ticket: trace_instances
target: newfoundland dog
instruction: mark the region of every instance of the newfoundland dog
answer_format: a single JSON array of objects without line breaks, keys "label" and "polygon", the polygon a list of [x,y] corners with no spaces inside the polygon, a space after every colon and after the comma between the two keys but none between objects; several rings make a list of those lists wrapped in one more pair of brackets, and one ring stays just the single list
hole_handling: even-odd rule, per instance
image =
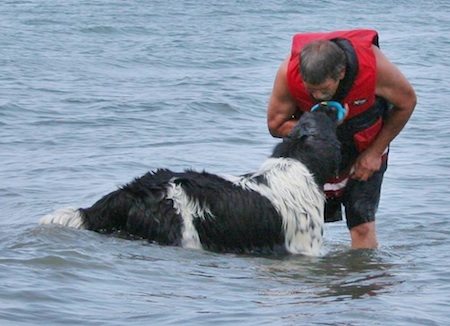
[{"label": "newfoundland dog", "polygon": [[341,113],[335,106],[321,104],[312,111],[304,113],[290,133],[275,147],[272,154],[256,172],[239,176],[227,176],[189,170],[177,173],[167,169],[157,169],[104,196],[91,207],[85,208],[58,210],[41,218],[40,224],[56,224],[105,233],[121,233],[133,238],[146,239],[159,244],[234,253],[285,253],[311,255],[320,255],[323,238],[324,212],[325,198],[322,189],[327,179],[336,172],[340,161],[340,144],[337,139],[336,130]]}]

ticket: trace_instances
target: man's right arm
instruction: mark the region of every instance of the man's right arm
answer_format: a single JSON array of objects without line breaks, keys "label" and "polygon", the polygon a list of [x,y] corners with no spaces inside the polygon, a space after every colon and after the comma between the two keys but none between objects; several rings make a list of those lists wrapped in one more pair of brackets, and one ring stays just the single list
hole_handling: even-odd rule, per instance
[{"label": "man's right arm", "polygon": [[269,100],[267,116],[267,121],[269,130],[272,136],[277,137],[283,137],[287,135],[297,122],[297,120],[292,118],[296,111],[296,104],[290,93],[287,83],[287,68],[290,56],[288,56],[281,65],[276,76],[271,96]]}]

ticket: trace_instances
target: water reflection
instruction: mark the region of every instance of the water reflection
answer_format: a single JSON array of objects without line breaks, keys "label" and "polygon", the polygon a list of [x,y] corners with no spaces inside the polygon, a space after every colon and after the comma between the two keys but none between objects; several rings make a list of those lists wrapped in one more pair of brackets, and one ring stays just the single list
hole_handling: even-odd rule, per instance
[{"label": "water reflection", "polygon": [[[303,294],[302,302],[321,299],[328,301],[340,301],[365,298],[398,291],[398,286],[405,281],[395,274],[396,264],[392,261],[392,257],[377,250],[350,250],[331,253],[321,258],[314,258],[294,256],[286,258],[269,266],[267,270],[274,279],[278,279],[282,287],[268,291],[273,295],[278,292],[279,296],[283,291],[282,286],[288,283],[291,287],[289,291],[290,296],[295,292]],[[296,290],[292,290],[292,280],[296,281]]]}]

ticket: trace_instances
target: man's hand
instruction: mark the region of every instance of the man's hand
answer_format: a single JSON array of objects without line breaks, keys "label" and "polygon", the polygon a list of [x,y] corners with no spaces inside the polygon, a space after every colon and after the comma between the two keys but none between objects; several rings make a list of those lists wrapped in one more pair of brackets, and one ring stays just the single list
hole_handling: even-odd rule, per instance
[{"label": "man's hand", "polygon": [[376,172],[381,169],[382,161],[382,156],[376,153],[367,150],[359,155],[353,167],[353,173],[349,176],[353,179],[362,181],[366,181]]}]

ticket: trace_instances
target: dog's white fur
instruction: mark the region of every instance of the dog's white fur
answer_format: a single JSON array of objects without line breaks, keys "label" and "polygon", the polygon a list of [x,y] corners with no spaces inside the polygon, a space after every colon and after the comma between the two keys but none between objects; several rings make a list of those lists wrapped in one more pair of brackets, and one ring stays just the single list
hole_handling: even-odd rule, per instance
[{"label": "dog's white fur", "polygon": [[[325,197],[323,193],[316,184],[312,175],[302,163],[296,160],[287,158],[269,158],[262,165],[258,171],[249,178],[247,177],[230,178],[229,180],[245,189],[250,189],[259,193],[270,200],[272,204],[277,210],[282,217],[285,234],[285,245],[287,250],[291,253],[295,254],[318,255],[322,246],[323,230],[324,221],[323,220]],[[260,184],[252,182],[252,178],[259,175],[265,175],[268,185]],[[310,225],[314,225],[313,230],[310,230]]]},{"label": "dog's white fur", "polygon": [[[251,175],[238,177],[234,176],[223,176],[223,178],[246,190],[251,190],[259,193],[268,199],[282,217],[285,234],[285,247],[291,254],[319,255],[322,245],[324,195],[315,182],[312,175],[302,163],[296,160],[287,158],[269,158],[263,164],[258,171]],[[197,231],[193,223],[195,218],[215,218],[208,207],[200,204],[197,200],[190,198],[185,192],[180,185],[172,181],[167,190],[167,199],[172,199],[174,208],[183,219],[182,238],[181,245],[186,248],[201,249],[202,245]],[[78,209],[71,208],[64,208],[41,218],[40,224],[58,224],[75,228],[84,228],[82,217]],[[267,185],[255,182],[253,178],[264,175],[267,181]]]}]

